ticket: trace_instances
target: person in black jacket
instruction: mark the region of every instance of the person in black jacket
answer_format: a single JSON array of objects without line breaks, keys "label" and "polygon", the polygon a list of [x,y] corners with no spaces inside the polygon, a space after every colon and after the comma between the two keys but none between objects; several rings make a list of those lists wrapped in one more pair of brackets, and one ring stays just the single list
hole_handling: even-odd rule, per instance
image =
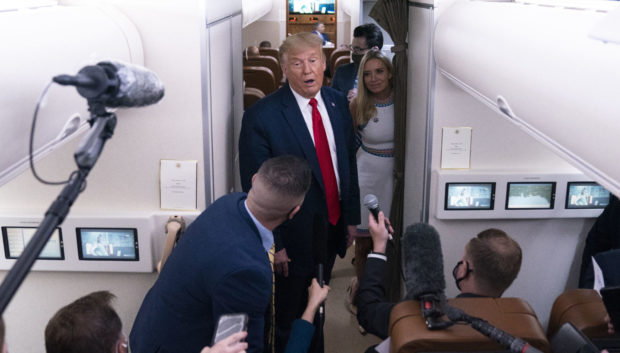
[{"label": "person in black jacket", "polygon": [[[504,232],[498,229],[488,229],[481,232],[467,243],[463,257],[454,268],[453,274],[457,287],[461,292],[457,297],[500,297],[516,278],[522,262],[522,252],[519,244]],[[369,214],[369,228],[373,243],[373,250],[368,256],[364,274],[356,298],[358,310],[357,318],[360,325],[367,331],[383,339],[388,338],[389,317],[392,309],[396,303],[386,301],[386,289],[385,282],[387,265],[385,253],[388,237],[388,232],[384,225],[385,217],[381,211],[377,223],[373,216]]]}]

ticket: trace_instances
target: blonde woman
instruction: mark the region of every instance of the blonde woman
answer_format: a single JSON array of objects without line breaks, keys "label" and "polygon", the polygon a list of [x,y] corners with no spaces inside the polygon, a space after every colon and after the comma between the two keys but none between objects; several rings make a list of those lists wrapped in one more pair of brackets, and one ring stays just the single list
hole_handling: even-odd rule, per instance
[{"label": "blonde woman", "polygon": [[[365,195],[370,194],[376,195],[386,216],[389,217],[393,188],[394,146],[394,108],[392,96],[392,83],[393,68],[390,60],[378,50],[371,50],[364,55],[358,73],[358,93],[355,99],[351,101],[350,106],[357,138],[360,145],[357,154],[358,175],[361,203]],[[355,248],[355,265],[357,281],[361,278],[368,253],[372,248],[372,243],[368,229],[368,209],[361,204],[361,223],[358,227]],[[349,292],[350,296],[349,300],[353,299],[357,288],[357,284],[354,278]]]}]

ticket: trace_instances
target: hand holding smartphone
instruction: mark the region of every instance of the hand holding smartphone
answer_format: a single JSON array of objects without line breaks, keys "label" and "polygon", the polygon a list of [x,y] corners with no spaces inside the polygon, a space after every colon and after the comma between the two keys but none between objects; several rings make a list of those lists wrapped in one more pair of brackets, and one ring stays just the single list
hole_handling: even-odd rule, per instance
[{"label": "hand holding smartphone", "polygon": [[248,315],[244,313],[236,313],[234,314],[227,314],[220,316],[216,329],[213,340],[213,345],[235,333],[243,331],[247,331]]}]

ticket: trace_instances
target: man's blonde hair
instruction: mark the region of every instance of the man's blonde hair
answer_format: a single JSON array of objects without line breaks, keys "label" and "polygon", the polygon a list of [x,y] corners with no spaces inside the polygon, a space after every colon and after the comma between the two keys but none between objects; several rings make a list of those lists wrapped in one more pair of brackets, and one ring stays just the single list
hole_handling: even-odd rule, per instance
[{"label": "man's blonde hair", "polygon": [[294,35],[288,36],[283,42],[279,48],[279,59],[281,64],[284,64],[286,55],[293,49],[304,48],[317,48],[322,54],[324,61],[325,57],[322,50],[323,40],[321,37],[313,33],[307,32],[302,32]]}]

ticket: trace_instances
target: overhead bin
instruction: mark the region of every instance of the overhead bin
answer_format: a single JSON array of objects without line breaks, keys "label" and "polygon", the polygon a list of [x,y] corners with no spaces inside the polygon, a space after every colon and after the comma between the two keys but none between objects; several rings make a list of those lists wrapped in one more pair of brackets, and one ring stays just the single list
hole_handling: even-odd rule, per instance
[{"label": "overhead bin", "polygon": [[552,149],[591,178],[616,195],[620,195],[620,166],[618,162],[620,129],[620,45],[590,34],[609,18],[609,12],[501,2],[463,1],[454,4],[445,10],[439,18],[435,31],[434,52],[438,71],[466,91]]},{"label": "overhead bin", "polygon": [[[32,118],[38,98],[53,76],[60,74],[75,74],[84,66],[94,64],[106,58],[143,65],[143,48],[139,33],[131,21],[112,6],[100,4],[87,6],[60,6],[48,1],[39,7],[0,8],[0,78],[0,120],[1,124],[0,137],[2,144],[0,151],[0,187],[28,168],[28,144]],[[33,153],[37,159],[75,136],[87,126],[86,121],[89,117],[86,102],[74,89],[52,85],[39,112]],[[31,3],[24,1],[24,6]]]}]

